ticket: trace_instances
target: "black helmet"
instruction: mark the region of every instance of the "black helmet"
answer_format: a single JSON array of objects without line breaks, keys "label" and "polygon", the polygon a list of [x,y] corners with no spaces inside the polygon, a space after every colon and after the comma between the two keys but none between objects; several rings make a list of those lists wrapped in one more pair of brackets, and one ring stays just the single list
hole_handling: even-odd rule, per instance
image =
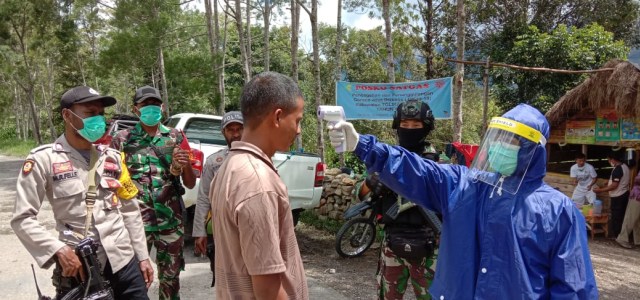
[{"label": "black helmet", "polygon": [[394,114],[392,126],[393,129],[398,129],[400,125],[400,121],[409,119],[420,120],[424,123],[424,127],[427,134],[431,132],[434,128],[434,118],[431,110],[428,104],[419,100],[415,99],[411,99],[406,101],[399,104],[396,109]]}]

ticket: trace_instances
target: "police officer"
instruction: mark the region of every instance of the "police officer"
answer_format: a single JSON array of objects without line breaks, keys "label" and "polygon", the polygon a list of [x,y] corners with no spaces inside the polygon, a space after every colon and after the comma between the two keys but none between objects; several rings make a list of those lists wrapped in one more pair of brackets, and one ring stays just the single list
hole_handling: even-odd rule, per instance
[{"label": "police officer", "polygon": [[[426,211],[422,208],[407,201],[385,186],[379,181],[378,174],[374,173],[366,178],[364,187],[360,191],[364,193],[371,191],[371,197],[375,204],[375,210],[383,216],[381,221],[384,225],[385,237],[379,260],[377,278],[379,299],[402,299],[410,280],[417,299],[430,299],[427,289],[434,276],[435,270],[434,266],[436,241],[439,230],[439,221],[433,212]],[[398,105],[394,114],[392,128],[396,130],[400,145],[426,159],[437,161],[437,153],[431,144],[426,141],[426,137],[434,128],[434,119],[430,107],[425,103],[419,100],[408,100]]]},{"label": "police officer", "polygon": [[[95,146],[91,144],[102,137],[105,131],[104,107],[112,106],[117,102],[113,97],[101,95],[93,89],[85,86],[78,86],[64,93],[60,102],[62,117],[64,121],[64,133],[53,144],[43,145],[32,150],[26,159],[17,180],[17,193],[11,226],[22,243],[42,268],[48,268],[55,263],[53,282],[59,300],[73,288],[77,287],[85,276],[80,260],[74,251],[74,246],[84,237],[87,213],[85,199],[89,185],[91,152],[98,153],[95,174],[96,198],[86,236],[98,242],[97,256],[105,279],[109,281],[116,299],[148,299],[147,290],[153,279],[153,271],[149,259],[140,212],[135,198],[137,190],[131,182],[119,152],[104,146]],[[45,198],[50,202],[59,234],[56,239],[36,218]]]},{"label": "police officer", "polygon": [[211,271],[214,272],[214,277],[212,281],[212,287],[215,283],[214,257],[213,240],[210,213],[211,203],[209,197],[210,186],[213,179],[218,170],[227,156],[232,142],[237,141],[241,139],[244,126],[241,112],[237,111],[231,111],[224,114],[222,121],[222,133],[229,148],[222,149],[208,156],[203,167],[203,171],[201,175],[195,212],[192,234],[195,238],[195,251],[199,254],[207,253],[211,261]]},{"label": "police officer", "polygon": [[179,299],[180,284],[179,279],[180,272],[184,269],[184,229],[183,218],[184,204],[182,198],[184,191],[181,180],[187,188],[194,188],[196,179],[189,160],[190,150],[188,141],[181,131],[161,125],[163,105],[159,91],[151,86],[145,86],[136,90],[133,100],[133,110],[140,120],[133,128],[119,131],[112,141],[113,148],[122,150],[125,155],[125,160],[132,178],[140,191],[138,199],[144,224],[148,248],[156,247],[159,283],[159,299]]}]

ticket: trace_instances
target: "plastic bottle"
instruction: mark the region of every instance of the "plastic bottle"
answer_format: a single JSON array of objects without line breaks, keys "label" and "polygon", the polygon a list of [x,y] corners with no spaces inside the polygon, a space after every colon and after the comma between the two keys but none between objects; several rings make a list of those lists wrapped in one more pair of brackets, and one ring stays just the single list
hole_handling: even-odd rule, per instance
[{"label": "plastic bottle", "polygon": [[602,208],[602,201],[596,199],[594,203],[593,210],[593,215],[599,216],[600,214],[601,216]]}]

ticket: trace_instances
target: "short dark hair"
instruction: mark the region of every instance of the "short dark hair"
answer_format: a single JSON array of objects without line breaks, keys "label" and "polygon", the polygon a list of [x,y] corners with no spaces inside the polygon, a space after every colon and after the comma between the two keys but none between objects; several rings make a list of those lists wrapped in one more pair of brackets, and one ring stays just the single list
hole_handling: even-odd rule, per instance
[{"label": "short dark hair", "polygon": [[622,153],[619,151],[611,151],[607,156],[608,159],[613,159],[620,162],[622,161],[622,157],[623,157]]},{"label": "short dark hair", "polygon": [[575,155],[575,159],[586,159],[586,158],[585,154],[581,153],[578,153]]},{"label": "short dark hair", "polygon": [[289,113],[297,107],[297,98],[302,98],[302,93],[296,82],[288,76],[275,72],[263,72],[253,77],[243,88],[240,100],[241,111],[246,127],[254,127],[269,113],[273,110],[279,108],[283,109],[285,113]]}]

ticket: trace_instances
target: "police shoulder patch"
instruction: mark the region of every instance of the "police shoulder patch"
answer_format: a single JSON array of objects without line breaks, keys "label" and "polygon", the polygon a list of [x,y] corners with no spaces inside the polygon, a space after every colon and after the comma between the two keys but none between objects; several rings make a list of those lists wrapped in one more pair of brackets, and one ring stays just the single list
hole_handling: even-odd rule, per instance
[{"label": "police shoulder patch", "polygon": [[35,161],[31,159],[27,159],[24,163],[22,169],[22,174],[26,176],[26,175],[30,174],[33,169],[35,162]]}]

